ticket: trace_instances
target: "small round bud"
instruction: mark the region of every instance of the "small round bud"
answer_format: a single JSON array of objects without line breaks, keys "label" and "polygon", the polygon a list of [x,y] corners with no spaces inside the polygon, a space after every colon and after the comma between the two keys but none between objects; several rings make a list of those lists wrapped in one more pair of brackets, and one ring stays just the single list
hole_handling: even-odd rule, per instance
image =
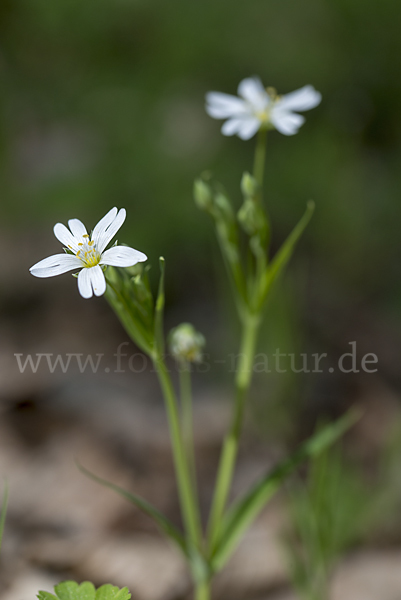
[{"label": "small round bud", "polygon": [[213,201],[212,192],[210,186],[201,179],[197,179],[194,183],[194,199],[197,206],[202,210],[211,210]]},{"label": "small round bud", "polygon": [[169,337],[169,344],[171,353],[174,358],[179,361],[193,362],[198,363],[202,361],[202,350],[205,344],[205,339],[203,335],[195,330],[195,329],[190,323],[182,323],[171,331]]}]

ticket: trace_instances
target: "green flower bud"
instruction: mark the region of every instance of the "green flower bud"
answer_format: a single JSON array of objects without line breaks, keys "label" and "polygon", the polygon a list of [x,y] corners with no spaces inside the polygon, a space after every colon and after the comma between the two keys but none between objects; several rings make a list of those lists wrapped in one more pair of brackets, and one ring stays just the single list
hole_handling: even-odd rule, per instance
[{"label": "green flower bud", "polygon": [[247,198],[238,212],[238,220],[245,232],[250,236],[254,235],[255,233],[264,231],[266,228],[266,221],[264,213],[259,204],[255,203],[251,198]]},{"label": "green flower bud", "polygon": [[211,189],[209,185],[205,181],[201,179],[197,179],[194,183],[194,198],[195,202],[199,209],[209,211],[212,209],[213,203],[213,197]]},{"label": "green flower bud", "polygon": [[220,192],[215,196],[215,205],[219,210],[223,218],[230,221],[234,221],[234,215],[232,207],[230,202],[227,196]]},{"label": "green flower bud", "polygon": [[253,176],[247,172],[244,173],[241,180],[241,190],[245,198],[250,197],[254,197],[257,192],[259,187],[257,182]]},{"label": "green flower bud", "polygon": [[195,330],[195,329],[190,323],[182,323],[171,331],[169,337],[169,342],[170,352],[177,361],[183,361],[199,363],[202,359],[202,350],[205,344],[205,339],[203,335]]}]

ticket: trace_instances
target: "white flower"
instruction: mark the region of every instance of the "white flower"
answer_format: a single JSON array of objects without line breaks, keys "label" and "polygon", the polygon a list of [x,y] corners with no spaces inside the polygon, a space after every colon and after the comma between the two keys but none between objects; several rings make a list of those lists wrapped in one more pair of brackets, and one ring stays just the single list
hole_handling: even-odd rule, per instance
[{"label": "white flower", "polygon": [[272,88],[265,89],[259,78],[253,77],[242,80],[238,87],[238,97],[220,92],[209,92],[206,96],[206,111],[212,117],[218,119],[227,119],[221,130],[223,134],[228,136],[236,134],[244,140],[250,139],[262,127],[267,129],[274,128],[286,135],[294,135],[305,121],[304,117],[292,111],[305,111],[315,107],[321,102],[321,95],[310,84],[291,93],[281,96],[277,95],[276,91]]},{"label": "white flower", "polygon": [[124,222],[126,215],[125,209],[118,210],[114,206],[98,223],[90,236],[82,222],[76,218],[68,221],[69,229],[64,225],[58,222],[54,227],[54,233],[56,237],[72,254],[68,253],[53,255],[41,261],[29,269],[32,275],[41,278],[52,277],[76,269],[81,269],[78,275],[78,288],[82,297],[89,298],[94,294],[99,297],[106,292],[106,282],[103,270],[104,266],[129,267],[148,259],[144,253],[125,246],[115,246],[106,250],[107,246]]}]

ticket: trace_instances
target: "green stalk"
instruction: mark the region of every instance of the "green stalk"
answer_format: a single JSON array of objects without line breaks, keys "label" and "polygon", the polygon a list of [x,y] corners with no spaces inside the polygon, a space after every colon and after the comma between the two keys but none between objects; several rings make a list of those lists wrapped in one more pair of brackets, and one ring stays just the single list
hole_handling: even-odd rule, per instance
[{"label": "green stalk", "polygon": [[[251,312],[258,286],[251,286],[251,298],[247,298],[248,309],[243,309],[242,305],[238,306],[242,325],[242,334],[240,350],[240,358],[235,382],[236,392],[234,410],[230,428],[224,442],[217,475],[216,486],[212,504],[208,527],[208,535],[209,551],[211,551],[218,537],[219,529],[230,489],[238,451],[239,440],[241,431],[245,404],[252,377],[252,368],[260,322],[260,312]],[[257,143],[255,151],[253,175],[260,187],[258,197],[261,202],[265,166],[267,129],[261,128],[258,133]],[[265,266],[265,257],[259,259],[256,277],[259,279],[263,274]]]},{"label": "green stalk", "polygon": [[244,318],[238,370],[236,376],[236,395],[233,415],[229,431],[224,441],[217,477],[215,492],[212,505],[208,528],[209,551],[213,547],[218,537],[219,529],[230,489],[236,460],[245,404],[252,377],[253,363],[257,338],[260,322],[259,316],[248,315]]},{"label": "green stalk", "polygon": [[253,176],[259,184],[260,188],[260,196],[262,196],[262,189],[263,185],[265,162],[266,154],[266,150],[267,128],[261,128],[258,133],[257,142],[255,153],[254,161]]},{"label": "green stalk", "polygon": [[196,585],[195,590],[195,600],[209,600],[210,598],[210,582],[208,581],[204,581]]},{"label": "green stalk", "polygon": [[176,397],[168,371],[163,359],[159,357],[154,364],[164,396],[168,418],[174,459],[182,512],[185,524],[190,540],[197,549],[201,547],[202,534],[198,505],[195,495],[181,434],[179,417]]},{"label": "green stalk", "polygon": [[191,369],[190,364],[186,361],[181,361],[179,373],[180,383],[181,415],[182,430],[182,434],[185,448],[192,476],[194,489],[196,494],[196,467],[194,447],[193,424],[193,407],[192,398],[191,375]]}]

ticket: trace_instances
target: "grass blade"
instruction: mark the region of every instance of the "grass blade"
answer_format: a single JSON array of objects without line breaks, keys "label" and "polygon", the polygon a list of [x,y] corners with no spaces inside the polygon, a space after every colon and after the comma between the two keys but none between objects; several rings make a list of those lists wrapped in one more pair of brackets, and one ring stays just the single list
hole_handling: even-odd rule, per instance
[{"label": "grass blade", "polygon": [[286,477],[290,474],[303,462],[307,459],[317,455],[336,441],[359,419],[360,415],[358,411],[352,410],[335,422],[327,426],[305,442],[297,452],[283,461],[270,472],[259,480],[243,498],[234,503],[226,515],[221,528],[221,532],[211,559],[211,566],[215,572],[221,569],[234,551],[242,536],[264,506],[279,488]]},{"label": "grass blade", "polygon": [[102,485],[111,489],[121,496],[123,497],[133,504],[154,520],[160,529],[178,546],[185,556],[188,559],[188,549],[184,538],[177,528],[157,509],[143,498],[135,494],[129,492],[120,487],[115,484],[97,476],[78,463],[77,464],[80,471],[94,481]]}]

